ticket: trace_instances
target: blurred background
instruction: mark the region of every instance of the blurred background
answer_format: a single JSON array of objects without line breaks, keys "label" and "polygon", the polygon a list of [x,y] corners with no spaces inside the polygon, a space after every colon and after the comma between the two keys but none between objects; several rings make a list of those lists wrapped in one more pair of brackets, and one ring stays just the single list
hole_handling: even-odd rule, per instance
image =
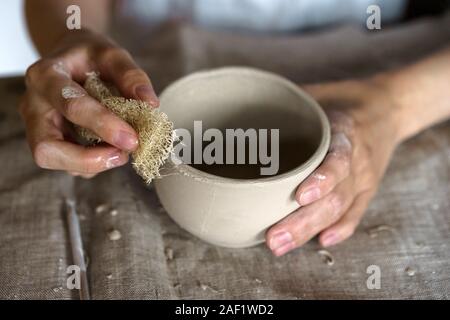
[{"label": "blurred background", "polygon": [[[260,26],[260,21],[272,21],[275,13],[276,20],[271,27],[278,28],[280,32],[294,24],[299,29],[316,25],[335,23],[342,18],[352,18],[364,26],[367,16],[365,8],[370,4],[376,3],[382,7],[382,15],[383,23],[394,21],[399,17],[412,18],[423,15],[441,13],[444,8],[450,8],[450,0],[435,0],[431,1],[417,0],[347,0],[346,4],[353,4],[356,9],[352,11],[349,6],[342,6],[342,2],[334,0],[323,0],[320,10],[322,15],[312,15],[308,10],[308,6],[313,4],[316,9],[315,0],[284,0],[285,11],[275,11],[279,0],[272,1],[256,0],[213,0],[214,6],[204,6],[209,0],[188,0],[184,1],[174,0],[117,0],[117,8],[122,8],[122,14],[126,18],[129,14],[133,21],[139,22],[139,18],[157,23],[177,15],[175,3],[183,3],[183,8],[190,12],[189,3],[202,3],[205,10],[195,13],[198,24],[208,27],[231,25],[250,27],[257,30]],[[26,71],[27,67],[38,59],[38,55],[31,42],[27,30],[23,10],[24,0],[9,0],[0,2],[0,38],[2,42],[0,46],[0,77],[20,75]],[[264,4],[262,14],[254,19],[242,13],[246,6],[254,11],[251,6],[260,2]],[[301,7],[305,14],[291,15],[290,7]],[[362,18],[354,18],[355,13],[362,14]],[[223,7],[228,11],[223,14]],[[219,16],[223,16],[221,21]]]},{"label": "blurred background", "polygon": [[0,77],[23,74],[28,66],[38,59],[38,55],[32,44],[26,29],[26,27],[23,10],[23,4],[24,0],[8,0],[6,1],[0,1],[0,39],[2,39],[2,43],[0,46]]}]

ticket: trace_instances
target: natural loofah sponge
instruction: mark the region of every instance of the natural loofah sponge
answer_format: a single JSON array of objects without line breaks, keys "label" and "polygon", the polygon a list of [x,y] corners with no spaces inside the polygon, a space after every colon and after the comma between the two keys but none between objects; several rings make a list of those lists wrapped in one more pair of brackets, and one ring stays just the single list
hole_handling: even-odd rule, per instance
[{"label": "natural loofah sponge", "polygon": [[[84,86],[87,92],[115,114],[132,126],[138,134],[139,140],[139,144],[137,150],[132,153],[134,170],[145,180],[148,185],[154,178],[160,177],[159,170],[169,156],[173,149],[174,136],[173,125],[169,120],[166,114],[156,109],[150,107],[146,102],[125,98],[118,96],[116,89],[107,85],[101,81],[97,73],[91,72],[88,76]],[[87,128],[76,127],[76,130],[80,136],[89,142],[93,143],[97,143],[102,140]]]}]

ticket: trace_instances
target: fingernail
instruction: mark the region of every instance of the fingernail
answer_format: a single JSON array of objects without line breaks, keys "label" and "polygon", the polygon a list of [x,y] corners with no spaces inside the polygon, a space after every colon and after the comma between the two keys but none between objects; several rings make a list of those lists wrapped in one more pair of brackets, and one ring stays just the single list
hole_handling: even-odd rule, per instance
[{"label": "fingernail", "polygon": [[290,242],[286,244],[272,251],[275,256],[281,256],[285,254],[293,249],[294,249],[295,245],[293,242]]},{"label": "fingernail", "polygon": [[107,159],[105,164],[107,169],[109,169],[120,166],[124,164],[125,164],[127,159],[120,156],[122,155],[118,154],[115,154]]},{"label": "fingernail", "polygon": [[271,250],[273,251],[282,247],[292,242],[293,239],[292,236],[289,232],[283,231],[275,234],[271,237],[269,245]]},{"label": "fingernail", "polygon": [[135,150],[138,144],[138,140],[136,136],[133,134],[126,131],[119,131],[116,136],[114,143],[116,144],[116,146],[122,149],[127,151],[131,151]]},{"label": "fingernail", "polygon": [[333,233],[331,233],[324,238],[322,242],[322,246],[325,247],[331,246],[335,244],[339,241],[339,239],[337,235]]},{"label": "fingernail", "polygon": [[149,102],[151,106],[157,107],[159,104],[159,100],[156,95],[152,87],[148,85],[138,85],[135,90],[135,94],[142,100]]},{"label": "fingernail", "polygon": [[309,204],[314,201],[320,198],[320,189],[317,187],[315,187],[308,190],[307,190],[300,195],[300,197],[299,201],[300,205],[305,205]]}]

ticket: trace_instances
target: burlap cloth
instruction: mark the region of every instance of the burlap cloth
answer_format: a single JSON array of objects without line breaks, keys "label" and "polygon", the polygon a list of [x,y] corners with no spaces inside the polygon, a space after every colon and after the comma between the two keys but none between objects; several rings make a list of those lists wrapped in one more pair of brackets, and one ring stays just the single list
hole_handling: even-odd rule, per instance
[{"label": "burlap cloth", "polygon": [[[79,213],[85,218],[81,221],[86,252],[89,258],[88,273],[92,297],[98,299],[255,298],[312,299],[321,298],[362,299],[371,298],[450,298],[450,186],[450,127],[448,122],[427,130],[398,148],[377,195],[356,233],[350,240],[329,250],[335,258],[335,264],[329,267],[316,252],[319,248],[316,240],[281,258],[274,258],[264,245],[248,249],[233,250],[214,247],[195,238],[175,225],[161,207],[152,187],[146,188],[130,167],[114,170],[87,181],[70,177],[64,173],[41,170],[34,165],[25,141],[23,126],[16,111],[17,100],[23,90],[22,79],[0,79],[1,114],[0,120],[0,297],[7,299],[77,299],[77,292],[66,289],[66,266],[72,264],[63,212],[63,197],[71,187],[75,192]],[[450,40],[450,14],[443,17],[419,21],[377,32],[367,32],[356,27],[344,26],[328,31],[277,37],[223,34],[203,31],[184,25],[168,25],[146,37],[130,38],[126,41],[138,61],[149,73],[158,91],[181,75],[200,69],[228,65],[248,65],[280,73],[299,83],[320,81],[363,75],[402,64],[435,50]],[[366,267],[377,264],[381,270],[381,289],[368,290]],[[95,213],[96,205],[108,203],[118,210],[117,216]],[[394,230],[381,233],[375,238],[370,237],[367,230],[378,225],[390,225]],[[106,233],[113,228],[119,230],[123,237],[117,241],[110,241]],[[136,50],[132,48],[134,44],[149,44]],[[407,269],[416,271],[408,275]],[[131,31],[129,26],[121,30]]]}]

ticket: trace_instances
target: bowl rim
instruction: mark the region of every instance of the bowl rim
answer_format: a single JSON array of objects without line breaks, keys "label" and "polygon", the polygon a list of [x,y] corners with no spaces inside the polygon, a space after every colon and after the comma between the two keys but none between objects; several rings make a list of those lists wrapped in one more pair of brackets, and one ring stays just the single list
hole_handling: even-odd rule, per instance
[{"label": "bowl rim", "polygon": [[289,179],[298,175],[319,158],[323,161],[329,148],[331,136],[329,120],[319,103],[297,85],[291,81],[284,77],[275,73],[254,68],[237,66],[232,66],[228,67],[223,67],[198,71],[185,76],[177,80],[165,88],[160,96],[161,108],[164,113],[163,104],[163,100],[186,83],[191,81],[205,78],[218,77],[225,75],[249,76],[272,81],[291,90],[295,94],[305,100],[307,106],[311,108],[319,117],[319,121],[321,126],[322,136],[319,144],[314,152],[306,161],[284,173],[260,178],[254,178],[248,179],[224,177],[208,173],[195,168],[188,164],[175,165],[175,170],[179,171],[196,179],[213,183],[240,185],[246,185],[265,184],[273,182],[280,182]]}]

